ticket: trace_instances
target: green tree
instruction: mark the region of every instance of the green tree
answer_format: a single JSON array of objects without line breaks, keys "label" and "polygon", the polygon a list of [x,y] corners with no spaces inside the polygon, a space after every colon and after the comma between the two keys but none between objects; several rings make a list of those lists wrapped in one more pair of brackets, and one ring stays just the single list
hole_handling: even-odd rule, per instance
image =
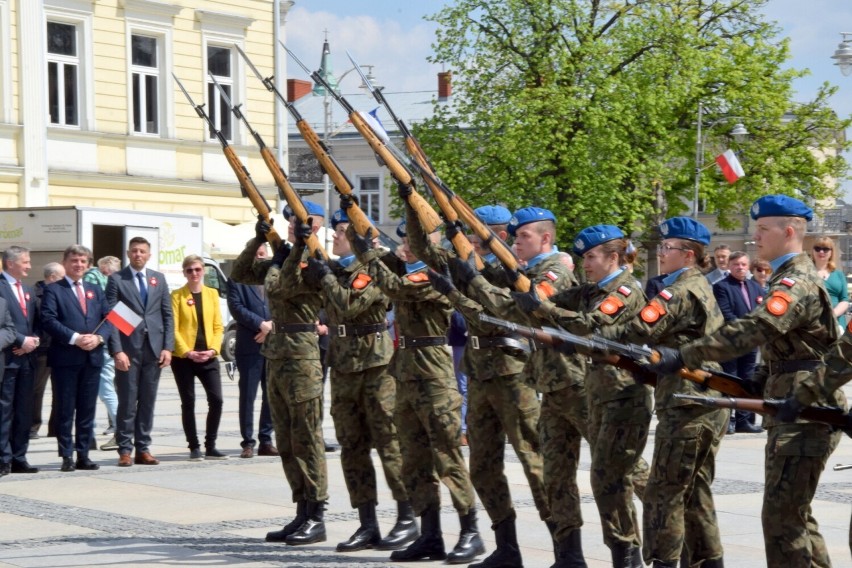
[{"label": "green tree", "polygon": [[561,240],[565,245],[580,227],[605,222],[644,232],[667,216],[689,213],[694,189],[697,109],[702,104],[705,124],[720,123],[707,134],[705,163],[733,143],[724,139],[724,117],[737,116],[752,134],[748,141],[736,146],[747,176],[729,186],[714,166],[702,174],[701,197],[724,225],[761,195],[770,192],[798,195],[813,202],[833,196],[836,190],[824,180],[847,177],[847,164],[841,157],[816,157],[811,148],[846,149],[846,139],[835,139],[851,122],[837,118],[826,104],[834,89],[825,84],[812,102],[794,104],[791,82],[804,72],[780,69],[788,55],[787,41],[773,23],[763,21],[760,10],[766,0],[459,0],[429,18],[439,23],[434,59],[454,71],[451,104],[437,104],[435,116],[416,131],[441,176],[473,204],[502,202],[513,208],[533,204],[553,209],[559,219]]}]

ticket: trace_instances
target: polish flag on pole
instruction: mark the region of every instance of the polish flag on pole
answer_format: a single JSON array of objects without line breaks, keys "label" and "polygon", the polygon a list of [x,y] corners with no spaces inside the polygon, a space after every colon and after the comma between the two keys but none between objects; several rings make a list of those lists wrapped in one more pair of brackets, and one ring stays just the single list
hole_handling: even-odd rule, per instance
[{"label": "polish flag on pole", "polygon": [[137,326],[141,323],[143,318],[137,314],[120,300],[111,311],[106,315],[106,320],[110,322],[126,336],[131,335]]},{"label": "polish flag on pole", "polygon": [[732,150],[728,149],[722,154],[716,157],[715,160],[721,169],[724,176],[730,184],[734,184],[737,180],[745,175],[745,173],[738,159]]}]

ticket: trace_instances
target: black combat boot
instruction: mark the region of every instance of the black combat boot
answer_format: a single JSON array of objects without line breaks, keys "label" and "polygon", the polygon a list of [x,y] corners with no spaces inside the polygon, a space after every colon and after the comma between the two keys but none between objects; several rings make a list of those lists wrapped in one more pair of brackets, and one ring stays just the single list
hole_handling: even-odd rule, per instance
[{"label": "black combat boot", "polygon": [[677,568],[678,564],[675,562],[667,562],[656,560],[653,563],[653,568]]},{"label": "black combat boot", "polygon": [[265,539],[268,542],[285,542],[287,537],[297,531],[307,519],[306,514],[306,507],[307,501],[303,500],[297,501],[296,517],[289,523],[280,530],[267,533]]},{"label": "black combat boot", "polygon": [[459,539],[453,550],[447,554],[447,564],[468,564],[478,555],[485,553],[485,547],[478,532],[476,510],[472,508],[464,515],[459,514],[460,526],[460,532]]},{"label": "black combat boot", "polygon": [[308,501],[306,505],[306,520],[298,530],[287,537],[285,541],[288,545],[294,546],[311,544],[319,542],[324,542],[327,538],[324,523],[324,514],[325,502]]},{"label": "black combat boot", "polygon": [[509,518],[502,521],[494,527],[497,547],[495,551],[481,562],[479,563],[470,564],[468,568],[523,568],[522,558],[517,540],[515,518]]},{"label": "black combat boot", "polygon": [[641,550],[637,547],[625,544],[620,544],[611,547],[612,562],[613,568],[644,568],[644,564],[641,555]]},{"label": "black combat boot", "polygon": [[392,561],[402,562],[426,560],[445,560],[446,556],[440,523],[440,512],[437,506],[429,506],[421,516],[421,534],[411,545],[404,549],[392,552],[390,557]]},{"label": "black combat boot", "polygon": [[414,513],[410,501],[397,501],[398,513],[396,523],[387,536],[379,541],[374,547],[377,550],[397,550],[402,548],[416,540],[420,535],[416,522]]},{"label": "black combat boot", "polygon": [[551,520],[547,520],[545,523],[551,536],[552,541],[553,545],[554,557],[555,561],[559,561],[559,544],[555,537],[556,529],[556,523]]},{"label": "black combat boot", "polygon": [[336,548],[337,552],[352,552],[371,548],[379,542],[381,538],[378,523],[376,517],[376,507],[375,503],[369,503],[358,507],[360,526],[352,536],[345,542],[339,543]]},{"label": "black combat boot", "polygon": [[558,542],[558,558],[555,564],[550,568],[587,568],[582,549],[581,534],[581,529],[575,529],[564,539]]},{"label": "black combat boot", "polygon": [[701,568],[724,568],[723,558],[717,558],[719,559],[705,560]]}]

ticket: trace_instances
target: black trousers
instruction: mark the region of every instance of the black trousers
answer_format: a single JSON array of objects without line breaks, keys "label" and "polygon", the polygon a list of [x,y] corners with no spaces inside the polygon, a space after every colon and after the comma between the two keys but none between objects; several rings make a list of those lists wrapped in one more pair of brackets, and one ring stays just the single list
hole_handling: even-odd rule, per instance
[{"label": "black trousers", "polygon": [[218,358],[213,358],[204,363],[196,363],[188,359],[173,357],[171,364],[181,402],[182,422],[188,446],[192,450],[200,447],[195,416],[195,384],[193,380],[197,377],[205,391],[208,404],[205,439],[205,448],[214,448],[222,415],[223,399],[220,371],[220,363]]}]

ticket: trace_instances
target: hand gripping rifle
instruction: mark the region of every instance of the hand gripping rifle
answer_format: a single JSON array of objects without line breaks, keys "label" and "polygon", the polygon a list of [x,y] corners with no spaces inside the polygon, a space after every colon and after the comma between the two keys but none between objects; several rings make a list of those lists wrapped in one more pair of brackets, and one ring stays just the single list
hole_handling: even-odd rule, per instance
[{"label": "hand gripping rifle", "polygon": [[[362,116],[348,102],[341,94],[332,89],[326,79],[317,71],[311,72],[283,43],[279,41],[281,45],[290,55],[299,66],[317,83],[323,86],[326,90],[344,109],[353,125],[374,151],[381,163],[385,165],[397,182],[415,188],[414,179],[410,172],[390,150],[386,144],[381,140]],[[415,189],[409,198],[409,203],[416,212],[426,232],[431,233],[438,229],[442,223],[441,219],[428,203],[423,196],[418,193]]]},{"label": "hand gripping rifle", "polygon": [[[307,223],[309,216],[301,198],[292,186],[283,170],[274,155],[266,145],[258,132],[253,129],[241,109],[241,105],[234,105],[224,88],[220,85],[213,75],[208,71],[209,75],[224,101],[237,119],[241,120],[258,145],[263,159],[274,179],[279,192],[279,197],[285,200],[292,210],[295,218],[302,223]],[[327,259],[327,255],[315,233],[312,233],[305,243],[312,255]]]},{"label": "hand gripping rifle", "polygon": [[369,218],[354,201],[353,186],[326,146],[313,129],[304,119],[294,105],[284,97],[274,84],[273,77],[264,77],[249,59],[247,55],[236,43],[236,49],[251,70],[266,88],[275,95],[291,114],[301,135],[319,162],[322,171],[328,175],[339,194],[353,198],[353,205],[347,210],[347,214],[354,228],[362,236],[366,236],[367,230],[372,230],[372,235],[376,236],[381,233],[371,222]]},{"label": "hand gripping rifle", "polygon": [[[267,202],[254,183],[248,171],[228,143],[224,136],[203,108],[204,105],[196,105],[176,75],[172,73],[174,79],[189,102],[196,112],[208,125],[222,146],[224,155],[239,181],[242,195],[248,198],[256,210],[271,225],[271,215],[272,211]],[[280,246],[282,239],[274,228],[271,228],[266,237],[275,250]]]},{"label": "hand gripping rifle", "polygon": [[[764,400],[760,398],[745,398],[725,397],[721,398],[674,394],[675,398],[694,401],[706,406],[725,408],[754,412],[766,415],[773,416],[777,414],[779,407],[783,404],[784,400]],[[799,413],[799,417],[810,421],[828,424],[848,432],[852,429],[852,417],[841,408],[835,407],[813,406],[804,406]]]},{"label": "hand gripping rifle", "polygon": [[[594,353],[593,358],[633,372],[641,382],[654,385],[656,380],[647,378],[650,371],[646,366],[659,360],[659,354],[650,348],[629,343],[622,343],[606,339],[597,335],[579,336],[561,329],[549,327],[537,328],[518,324],[485,314],[479,314],[480,320],[508,329],[522,336],[537,340],[543,343],[554,346],[564,342],[583,347]],[[739,377],[718,371],[682,368],[677,373],[681,378],[695,383],[705,388],[716,390],[726,395],[745,398],[758,398]]]},{"label": "hand gripping rifle", "polygon": [[[438,179],[431,164],[419,143],[403,120],[397,116],[379,88],[374,87],[348,50],[347,55],[357,71],[361,76],[362,80],[377,102],[384,107],[403,135],[407,151],[414,161],[410,166],[420,172],[432,195],[448,223],[453,223],[460,219],[474,231],[483,243],[489,247],[505,267],[518,272],[520,264],[509,246],[496,235],[486,224],[481,221],[471,207],[459,196]],[[464,236],[458,233],[452,243],[461,258],[466,259],[475,251]],[[524,274],[520,274],[514,286],[519,291],[525,292],[530,290],[530,281]],[[482,261],[478,256],[476,260],[478,268],[482,268]]]}]

